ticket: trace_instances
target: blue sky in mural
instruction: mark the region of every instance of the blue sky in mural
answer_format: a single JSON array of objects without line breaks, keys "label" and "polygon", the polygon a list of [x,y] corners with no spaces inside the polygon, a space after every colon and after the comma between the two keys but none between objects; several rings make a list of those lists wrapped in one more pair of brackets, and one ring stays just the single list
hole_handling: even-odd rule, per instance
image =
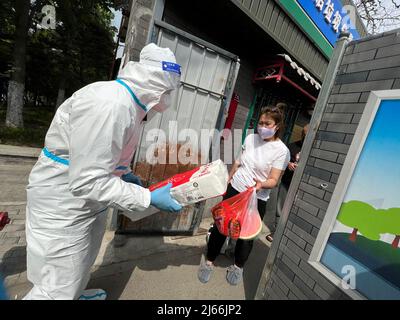
[{"label": "blue sky in mural", "polygon": [[380,108],[379,108],[360,157],[344,200],[344,202],[355,200],[363,201],[371,204],[378,208],[383,208],[400,207],[400,120],[400,100],[386,100],[381,102]]}]

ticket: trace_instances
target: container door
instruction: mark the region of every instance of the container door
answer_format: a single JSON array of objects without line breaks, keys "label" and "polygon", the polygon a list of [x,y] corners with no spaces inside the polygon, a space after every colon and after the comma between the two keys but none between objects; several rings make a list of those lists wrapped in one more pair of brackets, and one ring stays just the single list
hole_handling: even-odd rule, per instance
[{"label": "container door", "polygon": [[[156,37],[155,41],[159,46],[170,48],[174,53],[182,71],[181,84],[173,98],[173,106],[165,112],[154,116],[143,128],[139,144],[134,159],[133,172],[141,178],[145,186],[149,186],[172,176],[177,173],[184,172],[209,162],[211,139],[209,144],[200,142],[213,129],[223,128],[227,112],[238,72],[239,65],[238,58],[232,54],[163,22],[157,21],[154,28]],[[119,217],[119,233],[136,233],[193,234],[197,229],[203,213],[204,203],[185,207],[181,214],[173,214],[165,212],[159,212],[134,222],[126,216]],[[184,161],[180,161],[184,153]]]}]

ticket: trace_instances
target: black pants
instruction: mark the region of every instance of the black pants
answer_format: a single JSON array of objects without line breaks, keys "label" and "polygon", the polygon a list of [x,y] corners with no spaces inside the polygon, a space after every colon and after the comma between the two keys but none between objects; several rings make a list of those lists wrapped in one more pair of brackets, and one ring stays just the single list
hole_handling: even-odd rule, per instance
[{"label": "black pants", "polygon": [[[214,261],[219,254],[224,243],[227,237],[223,235],[218,231],[218,229],[214,223],[209,239],[207,254],[207,259],[210,261]],[[235,256],[235,264],[239,267],[243,267],[247,260],[251,252],[253,245],[254,240],[245,240],[239,239],[236,242],[234,258]],[[225,195],[222,200],[228,199],[240,193],[229,184]],[[262,220],[264,216],[266,208],[266,201],[258,200],[258,211]]]}]

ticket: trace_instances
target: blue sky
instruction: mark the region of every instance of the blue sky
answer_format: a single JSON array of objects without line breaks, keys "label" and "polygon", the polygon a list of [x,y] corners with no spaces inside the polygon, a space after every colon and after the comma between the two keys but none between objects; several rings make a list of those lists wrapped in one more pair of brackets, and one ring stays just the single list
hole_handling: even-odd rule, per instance
[{"label": "blue sky", "polygon": [[116,11],[113,9],[111,9],[112,13],[114,14],[114,18],[112,22],[112,25],[116,27],[118,29],[119,29],[122,17],[122,13],[121,10],[117,11]]},{"label": "blue sky", "polygon": [[[117,11],[111,9],[114,15],[114,20],[113,18],[112,25],[114,26],[119,30],[122,17],[122,14],[121,10]],[[124,46],[122,45],[120,45],[117,52],[117,58],[122,57]],[[114,39],[116,42],[117,40],[117,33]]]},{"label": "blue sky", "polygon": [[400,100],[387,100],[382,102],[370,131],[347,191],[344,201],[357,200],[363,201],[382,208],[400,207]]}]

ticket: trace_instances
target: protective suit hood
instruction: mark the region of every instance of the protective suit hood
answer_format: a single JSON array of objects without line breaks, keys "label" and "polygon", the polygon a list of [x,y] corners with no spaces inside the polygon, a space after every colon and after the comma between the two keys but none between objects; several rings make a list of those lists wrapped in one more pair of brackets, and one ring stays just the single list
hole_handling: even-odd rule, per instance
[{"label": "protective suit hood", "polygon": [[178,88],[180,81],[180,67],[176,62],[173,52],[168,48],[162,48],[152,43],[143,48],[140,54],[140,62],[129,61],[119,73],[118,78],[126,82],[143,105],[147,107],[147,112],[154,108],[153,111],[162,112],[169,108],[171,103],[169,98],[172,91]]}]

